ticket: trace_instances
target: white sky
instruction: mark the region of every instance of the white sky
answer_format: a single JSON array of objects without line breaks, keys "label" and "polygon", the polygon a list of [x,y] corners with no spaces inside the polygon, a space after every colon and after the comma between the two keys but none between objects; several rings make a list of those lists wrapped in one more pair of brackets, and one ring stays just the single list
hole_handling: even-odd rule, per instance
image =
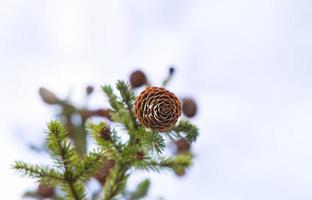
[{"label": "white sky", "polygon": [[[312,2],[308,0],[216,0],[168,1],[164,0],[110,1],[97,0],[91,1],[60,1],[31,0],[27,1],[1,0],[0,5],[0,89],[1,93],[0,116],[0,154],[2,163],[0,166],[1,194],[4,199],[19,199],[24,189],[33,187],[32,180],[18,177],[9,168],[13,160],[18,159],[36,162],[43,159],[28,151],[23,141],[41,141],[46,122],[52,118],[53,112],[40,101],[37,92],[38,86],[46,86],[64,97],[71,89],[76,102],[82,102],[82,89],[88,82],[98,86],[119,79],[126,79],[132,69],[139,67],[145,69],[156,83],[165,76],[168,65],[174,64],[178,66],[176,77],[169,88],[181,96],[190,94],[198,100],[201,112],[194,121],[200,128],[201,135],[194,149],[197,155],[196,163],[186,178],[178,179],[171,174],[149,176],[153,178],[151,194],[148,199],[156,199],[159,195],[169,199],[258,200],[268,199],[299,200],[312,199],[312,71],[311,63],[312,41]],[[98,92],[98,97],[94,104],[103,105],[104,97]],[[138,180],[145,176],[140,174]]]}]

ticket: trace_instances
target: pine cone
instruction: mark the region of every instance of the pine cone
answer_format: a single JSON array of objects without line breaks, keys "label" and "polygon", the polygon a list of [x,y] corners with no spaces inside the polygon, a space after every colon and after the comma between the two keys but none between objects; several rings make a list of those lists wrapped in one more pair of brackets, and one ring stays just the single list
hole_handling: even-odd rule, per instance
[{"label": "pine cone", "polygon": [[45,198],[52,197],[54,194],[54,188],[46,184],[42,183],[40,183],[38,187],[37,192],[40,197]]},{"label": "pine cone", "polygon": [[93,93],[94,89],[91,85],[90,85],[86,87],[86,93],[87,95],[91,95]]},{"label": "pine cone", "polygon": [[176,123],[178,119],[181,114],[181,104],[179,100],[176,95],[163,88],[155,87],[148,87],[135,99],[135,113],[137,117],[142,124],[142,125],[155,131],[164,132],[168,130]]},{"label": "pine cone", "polygon": [[110,128],[107,124],[106,126],[102,127],[99,133],[101,138],[103,138],[105,140],[109,140],[113,139],[111,137],[111,133]]},{"label": "pine cone", "polygon": [[104,185],[109,174],[111,169],[115,166],[115,161],[113,160],[105,160],[104,164],[102,168],[96,172],[95,177],[102,185]]},{"label": "pine cone", "polygon": [[132,88],[135,88],[140,87],[147,83],[147,79],[145,73],[143,71],[139,70],[135,71],[130,75],[130,84]]},{"label": "pine cone", "polygon": [[175,143],[176,145],[178,155],[180,153],[185,153],[190,151],[191,146],[190,142],[185,139],[180,139],[176,141]]},{"label": "pine cone", "polygon": [[44,102],[51,105],[56,104],[60,101],[59,100],[57,96],[49,90],[46,88],[43,87],[39,88],[39,93],[41,97]]},{"label": "pine cone", "polygon": [[195,102],[192,98],[184,98],[182,101],[183,105],[183,109],[182,107],[183,112],[186,116],[192,118],[190,117],[194,117],[197,111],[197,106]]}]

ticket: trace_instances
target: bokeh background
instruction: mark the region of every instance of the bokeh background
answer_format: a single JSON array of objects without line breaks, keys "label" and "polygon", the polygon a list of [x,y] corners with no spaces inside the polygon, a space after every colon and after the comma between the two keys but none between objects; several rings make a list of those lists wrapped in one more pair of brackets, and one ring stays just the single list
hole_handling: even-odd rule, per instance
[{"label": "bokeh background", "polygon": [[77,0],[29,0],[25,1],[9,0],[0,0],[0,160],[1,199],[20,199],[25,189],[34,187],[33,180],[20,177],[9,168],[13,160],[18,159],[35,162],[45,159],[28,150],[27,143],[40,143],[44,137],[43,131],[47,122],[54,117],[54,112],[41,101],[37,93],[39,86],[46,86],[64,98],[70,93],[73,100],[78,104],[83,101],[82,91],[87,83],[98,87],[92,105],[102,105],[105,99],[99,89],[100,85],[113,82],[118,79],[128,79],[129,74],[133,69],[142,68],[157,86],[166,75],[168,65],[176,65],[177,72],[174,79],[169,85],[169,89],[180,95],[190,95],[198,101],[199,113],[192,121],[199,126],[201,135],[193,149],[197,156],[193,168],[182,179],[169,173],[162,175],[148,175],[152,180],[152,187],[148,199],[157,199],[162,196],[166,199],[256,200],[271,199],[295,200],[312,200],[312,25],[312,2],[308,0],[191,0],[147,0],[128,1],[116,0],[112,1],[100,0],[87,1]]}]

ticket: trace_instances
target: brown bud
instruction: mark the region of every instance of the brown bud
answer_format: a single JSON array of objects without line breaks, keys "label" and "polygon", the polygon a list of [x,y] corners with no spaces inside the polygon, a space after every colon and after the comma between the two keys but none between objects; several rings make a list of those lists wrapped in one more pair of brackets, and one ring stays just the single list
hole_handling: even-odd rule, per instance
[{"label": "brown bud", "polygon": [[143,160],[145,155],[144,152],[140,151],[139,151],[135,153],[135,158],[138,160]]},{"label": "brown bud", "polygon": [[103,185],[105,184],[107,177],[108,176],[110,171],[115,165],[115,161],[113,160],[105,160],[105,161],[102,168],[95,174],[95,178]]},{"label": "brown bud", "polygon": [[42,183],[40,183],[38,187],[37,192],[40,197],[45,198],[52,197],[54,194],[54,188],[46,184]]},{"label": "brown bud", "polygon": [[183,106],[183,108],[182,109],[184,114],[188,117],[194,117],[197,111],[197,106],[195,102],[192,98],[185,98],[182,100]]},{"label": "brown bud", "polygon": [[107,124],[106,126],[102,127],[99,133],[101,138],[103,138],[105,140],[111,140],[111,135],[110,128]]},{"label": "brown bud", "polygon": [[169,69],[169,75],[173,75],[175,71],[174,65],[173,67],[172,65]]},{"label": "brown bud", "polygon": [[93,93],[94,89],[93,87],[89,85],[90,86],[87,86],[86,90],[86,94],[89,95]]},{"label": "brown bud", "polygon": [[44,102],[51,105],[56,104],[60,101],[59,100],[57,96],[49,90],[43,87],[39,88],[39,93],[41,97]]},{"label": "brown bud", "polygon": [[177,153],[182,153],[189,152],[190,150],[191,145],[190,142],[185,139],[180,139],[175,142],[177,149]]},{"label": "brown bud", "polygon": [[181,114],[181,104],[179,100],[176,95],[163,88],[157,87],[148,87],[135,99],[135,113],[137,117],[142,124],[142,125],[155,131],[165,132],[171,128],[177,121]]},{"label": "brown bud", "polygon": [[140,87],[147,83],[147,79],[145,74],[144,72],[140,70],[137,70],[133,72],[130,76],[130,84],[132,88],[135,88]]}]

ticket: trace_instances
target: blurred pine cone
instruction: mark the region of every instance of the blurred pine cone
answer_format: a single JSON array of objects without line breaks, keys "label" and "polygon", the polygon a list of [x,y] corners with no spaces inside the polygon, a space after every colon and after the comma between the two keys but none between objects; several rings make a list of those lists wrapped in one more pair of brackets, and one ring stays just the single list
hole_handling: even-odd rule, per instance
[{"label": "blurred pine cone", "polygon": [[60,101],[59,100],[57,96],[49,90],[46,88],[43,87],[39,88],[39,93],[41,97],[44,102],[51,105],[56,104]]},{"label": "blurred pine cone", "polygon": [[135,88],[140,87],[147,83],[147,79],[145,74],[144,72],[140,70],[137,70],[133,72],[132,73],[130,76],[130,84],[132,88]]},{"label": "blurred pine cone", "polygon": [[185,153],[190,151],[191,146],[190,142],[185,139],[180,139],[176,141],[175,143],[176,145],[178,155],[180,153]]},{"label": "blurred pine cone", "polygon": [[94,89],[91,85],[90,85],[86,87],[86,93],[87,95],[91,95],[93,93]]},{"label": "blurred pine cone", "polygon": [[169,130],[177,121],[181,114],[181,104],[179,100],[176,95],[163,88],[157,87],[148,87],[135,99],[135,113],[140,122],[146,127],[151,129],[157,131],[163,132]]},{"label": "blurred pine cone", "polygon": [[102,127],[99,133],[101,138],[103,138],[105,140],[109,140],[113,139],[111,137],[111,133],[110,128],[107,124],[106,126]]},{"label": "blurred pine cone", "polygon": [[107,177],[108,176],[110,171],[115,165],[115,161],[113,160],[105,160],[103,167],[95,174],[95,178],[103,185],[105,184]]},{"label": "blurred pine cone", "polygon": [[195,102],[192,98],[184,98],[182,101],[183,107],[182,109],[184,114],[188,117],[194,117],[197,111],[197,106]]},{"label": "blurred pine cone", "polygon": [[40,183],[38,187],[37,192],[40,197],[45,198],[52,197],[54,194],[54,188],[49,186],[49,185],[42,183]]}]

